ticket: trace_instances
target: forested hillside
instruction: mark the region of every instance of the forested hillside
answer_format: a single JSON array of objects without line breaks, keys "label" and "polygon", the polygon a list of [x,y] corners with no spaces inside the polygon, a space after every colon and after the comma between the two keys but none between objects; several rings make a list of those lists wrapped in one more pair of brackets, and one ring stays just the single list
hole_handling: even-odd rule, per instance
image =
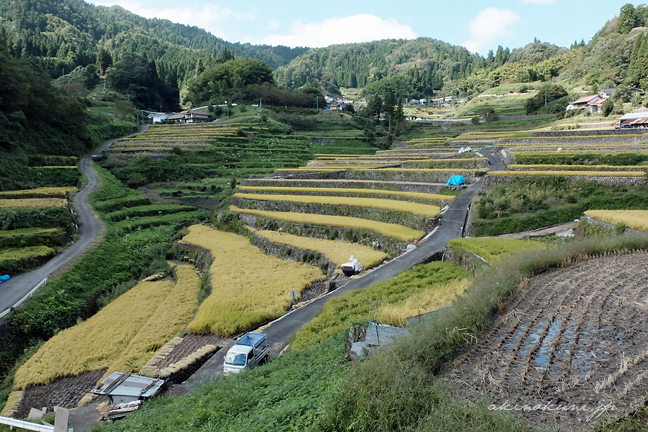
[{"label": "forested hillside", "polygon": [[271,47],[227,42],[197,27],[175,24],[167,20],[142,18],[118,6],[108,7],[95,6],[80,0],[15,0],[0,2],[0,33],[6,41],[10,53],[15,57],[32,58],[55,79],[77,67],[95,63],[100,48],[107,50],[117,60],[127,53],[133,53],[145,57],[149,62],[154,61],[160,78],[176,78],[182,83],[194,76],[197,66],[210,64],[213,58],[227,49],[238,57],[250,57],[260,59],[273,68],[287,63],[306,50],[305,48]]}]

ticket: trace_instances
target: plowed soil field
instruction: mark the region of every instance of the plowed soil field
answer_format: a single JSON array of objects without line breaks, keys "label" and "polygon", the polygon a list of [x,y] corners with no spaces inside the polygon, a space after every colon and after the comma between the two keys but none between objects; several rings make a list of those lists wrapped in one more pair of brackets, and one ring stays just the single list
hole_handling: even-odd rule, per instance
[{"label": "plowed soil field", "polygon": [[493,401],[490,409],[512,412],[528,420],[532,426],[545,430],[563,430],[586,429],[602,415],[621,417],[645,402],[648,388],[648,253],[601,257],[549,272],[531,279],[506,308],[492,330],[463,361],[458,363],[448,376],[456,382],[459,393],[467,399],[474,398],[475,391]]}]

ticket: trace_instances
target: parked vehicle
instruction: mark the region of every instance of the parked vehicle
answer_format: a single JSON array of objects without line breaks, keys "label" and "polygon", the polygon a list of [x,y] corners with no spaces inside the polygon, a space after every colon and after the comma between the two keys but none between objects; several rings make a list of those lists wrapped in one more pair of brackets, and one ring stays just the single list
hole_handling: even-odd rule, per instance
[{"label": "parked vehicle", "polygon": [[342,268],[343,273],[348,276],[353,275],[359,273],[363,271],[363,267],[361,263],[356,259],[355,260],[354,255],[352,255],[347,263],[342,264],[341,268]]},{"label": "parked vehicle", "polygon": [[7,275],[0,275],[0,283],[4,282],[10,279],[10,275],[6,274]]},{"label": "parked vehicle", "polygon": [[240,373],[242,370],[255,367],[263,363],[267,362],[269,349],[267,343],[267,339],[265,334],[248,332],[244,335],[230,348],[226,354],[224,364],[224,373],[227,375]]}]

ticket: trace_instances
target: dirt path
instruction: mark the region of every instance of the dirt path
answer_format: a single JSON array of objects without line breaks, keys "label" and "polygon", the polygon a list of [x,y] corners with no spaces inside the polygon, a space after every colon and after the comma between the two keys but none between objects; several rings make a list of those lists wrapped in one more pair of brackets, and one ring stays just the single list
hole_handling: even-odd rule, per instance
[{"label": "dirt path", "polygon": [[[43,266],[26,273],[13,277],[8,281],[0,284],[0,313],[13,306],[46,277],[58,276],[60,270],[89,250],[91,246],[102,231],[102,226],[87,203],[87,199],[90,193],[101,183],[90,167],[91,154],[82,159],[79,167],[81,171],[88,179],[88,184],[75,195],[73,201],[78,213],[79,223],[79,238],[61,253],[50,260]],[[99,154],[123,138],[119,138],[106,142],[95,154]],[[149,130],[146,124],[141,131],[128,137],[136,136]]]}]

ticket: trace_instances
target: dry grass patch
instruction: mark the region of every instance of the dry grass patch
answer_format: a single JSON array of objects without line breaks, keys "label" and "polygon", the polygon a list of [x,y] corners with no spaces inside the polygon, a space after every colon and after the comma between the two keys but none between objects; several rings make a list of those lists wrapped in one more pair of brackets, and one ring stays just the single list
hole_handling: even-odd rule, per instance
[{"label": "dry grass patch", "polygon": [[312,282],[323,280],[324,276],[319,268],[269,256],[251,244],[248,238],[235,234],[218,231],[203,225],[194,225],[189,228],[190,234],[182,238],[184,242],[209,250],[215,260],[211,266],[212,293],[201,305],[195,319],[187,326],[191,332],[200,334],[211,333],[228,336],[247,330],[253,326],[283,315],[292,302],[289,291],[294,290],[299,293]]},{"label": "dry grass patch", "polygon": [[584,212],[588,217],[614,224],[624,224],[628,227],[644,231],[648,231],[648,210],[591,210]]},{"label": "dry grass patch", "polygon": [[376,232],[388,237],[403,241],[412,241],[421,239],[426,233],[422,231],[416,230],[397,224],[393,224],[358,218],[342,216],[316,215],[318,214],[283,212],[277,212],[248,209],[242,209],[231,205],[230,210],[237,213],[243,213],[256,215],[291,222],[348,228],[361,229]]},{"label": "dry grass patch", "polygon": [[335,193],[342,194],[346,193],[351,194],[366,194],[385,195],[409,197],[434,201],[451,201],[456,197],[447,195],[428,193],[409,192],[374,189],[351,188],[301,187],[268,187],[246,186],[238,186],[239,190],[250,191],[277,192],[312,193]]},{"label": "dry grass patch", "polygon": [[68,376],[77,376],[83,373],[107,368],[115,362],[128,347],[130,342],[138,333],[156,311],[161,303],[174,286],[173,281],[161,281],[159,282],[141,282],[86,321],[60,332],[45,343],[15,374],[14,389],[23,390],[32,385],[47,384],[58,378]]},{"label": "dry grass patch", "polygon": [[362,263],[365,269],[371,268],[383,262],[389,255],[364,245],[338,240],[330,240],[298,236],[285,233],[280,234],[275,231],[264,230],[254,231],[258,235],[272,242],[323,254],[338,267],[347,262],[350,256],[353,255]]},{"label": "dry grass patch", "polygon": [[54,233],[59,230],[56,228],[20,228],[22,229],[8,230],[0,230],[0,238],[5,237],[9,237],[26,235],[35,234],[50,233]]},{"label": "dry grass patch", "polygon": [[63,198],[29,198],[25,199],[0,199],[0,209],[13,208],[34,208],[57,207],[61,207],[67,205],[67,200]]},{"label": "dry grass patch", "polygon": [[291,195],[278,195],[235,193],[234,197],[252,200],[275,201],[298,203],[315,204],[337,206],[349,206],[366,208],[370,208],[408,213],[428,218],[433,218],[439,215],[441,207],[432,205],[395,200],[375,198],[366,198],[327,196]]}]

